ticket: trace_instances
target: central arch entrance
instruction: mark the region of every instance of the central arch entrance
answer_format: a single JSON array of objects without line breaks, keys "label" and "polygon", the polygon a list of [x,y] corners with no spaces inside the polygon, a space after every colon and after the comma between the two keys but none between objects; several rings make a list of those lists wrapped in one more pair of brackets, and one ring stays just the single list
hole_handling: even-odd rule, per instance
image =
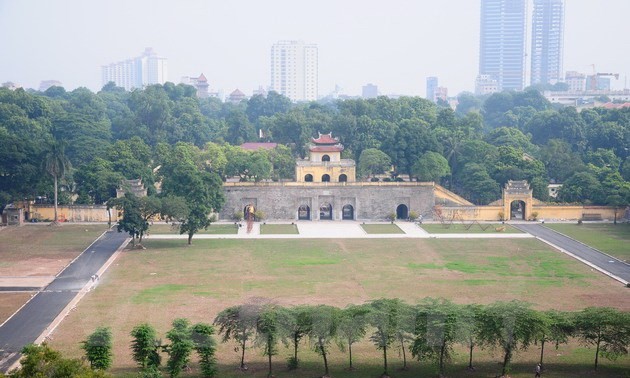
[{"label": "central arch entrance", "polygon": [[402,204],[401,204],[397,207],[396,212],[396,218],[399,219],[404,220],[408,219],[408,208],[406,205]]},{"label": "central arch entrance", "polygon": [[320,207],[320,215],[319,219],[322,220],[333,220],[332,216],[333,214],[332,209],[332,205],[329,203],[323,203]]},{"label": "central arch entrance", "polygon": [[513,220],[523,220],[527,219],[526,216],[526,205],[524,201],[519,200],[515,200],[510,203],[510,219]]},{"label": "central arch entrance", "polygon": [[345,205],[342,209],[342,220],[354,220],[354,210],[353,206],[348,204],[349,205]]},{"label": "central arch entrance", "polygon": [[301,205],[298,209],[298,220],[309,220],[311,219],[310,214],[310,207],[307,205]]}]

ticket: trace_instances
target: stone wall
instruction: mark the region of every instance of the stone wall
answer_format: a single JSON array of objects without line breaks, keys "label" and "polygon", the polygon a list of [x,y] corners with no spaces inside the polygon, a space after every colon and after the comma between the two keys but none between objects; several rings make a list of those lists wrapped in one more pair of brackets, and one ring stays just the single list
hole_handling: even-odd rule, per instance
[{"label": "stone wall", "polygon": [[388,214],[395,213],[398,206],[404,204],[409,212],[414,212],[426,218],[430,218],[434,204],[433,183],[379,183],[262,183],[255,184],[245,183],[224,184],[224,192],[226,201],[220,214],[220,220],[230,220],[235,212],[242,211],[247,204],[253,204],[257,210],[261,210],[269,220],[298,220],[298,208],[302,205],[307,205],[310,209],[310,220],[319,220],[320,213],[319,209],[322,204],[328,203],[332,206],[333,220],[342,220],[342,208],[348,205],[352,206],[354,220],[384,220]]}]

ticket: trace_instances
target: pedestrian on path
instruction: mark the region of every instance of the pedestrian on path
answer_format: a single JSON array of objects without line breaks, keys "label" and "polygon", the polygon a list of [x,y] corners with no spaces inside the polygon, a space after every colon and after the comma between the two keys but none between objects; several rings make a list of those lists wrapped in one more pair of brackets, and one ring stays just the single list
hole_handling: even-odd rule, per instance
[{"label": "pedestrian on path", "polygon": [[535,378],[537,377],[541,377],[541,365],[539,362],[536,366],[535,371]]}]

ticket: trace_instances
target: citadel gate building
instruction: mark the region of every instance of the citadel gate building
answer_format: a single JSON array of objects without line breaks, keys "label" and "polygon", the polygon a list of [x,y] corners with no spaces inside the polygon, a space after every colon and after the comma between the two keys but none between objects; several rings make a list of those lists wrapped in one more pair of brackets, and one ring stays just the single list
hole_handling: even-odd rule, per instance
[{"label": "citadel gate building", "polygon": [[223,184],[226,201],[220,214],[220,219],[231,219],[234,213],[241,211],[249,204],[262,211],[268,220],[331,220],[335,221],[352,220],[385,220],[388,215],[394,213],[398,219],[408,219],[410,212],[430,218],[437,198],[440,204],[455,205],[473,205],[462,198],[433,183],[411,182],[356,182],[356,165],[353,160],[340,158],[344,147],[330,134],[320,134],[309,147],[309,158],[296,161],[296,182],[268,182],[258,183],[248,182]]}]

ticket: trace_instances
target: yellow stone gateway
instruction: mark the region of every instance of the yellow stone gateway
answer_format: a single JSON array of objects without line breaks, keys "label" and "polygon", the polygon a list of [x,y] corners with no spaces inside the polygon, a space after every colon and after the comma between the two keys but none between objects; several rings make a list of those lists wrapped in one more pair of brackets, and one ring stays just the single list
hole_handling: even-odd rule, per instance
[{"label": "yellow stone gateway", "polygon": [[324,134],[320,133],[318,139],[312,138],[312,143],[309,147],[309,158],[304,160],[298,160],[296,163],[296,182],[356,182],[356,165],[354,160],[341,158],[341,153],[344,148],[337,138],[332,138],[332,133]]}]

